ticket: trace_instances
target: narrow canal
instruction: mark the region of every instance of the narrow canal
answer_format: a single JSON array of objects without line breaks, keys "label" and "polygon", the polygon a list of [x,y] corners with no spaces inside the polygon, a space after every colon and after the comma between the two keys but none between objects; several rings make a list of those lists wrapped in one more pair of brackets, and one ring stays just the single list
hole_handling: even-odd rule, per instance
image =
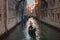
[{"label": "narrow canal", "polygon": [[[26,26],[25,24],[23,30],[21,24],[16,27],[17,28],[13,30],[5,40],[60,40],[60,32],[56,30],[55,31],[52,27],[51,29],[50,26],[43,23],[38,22],[38,21],[33,18],[29,18],[27,22],[26,21]],[[28,30],[28,29],[30,25],[31,22],[34,28],[36,28],[36,33],[35,31],[36,37],[37,38],[33,38],[29,35]]]},{"label": "narrow canal", "polygon": [[50,25],[48,25],[44,23],[40,23],[41,29],[41,40],[60,40],[60,31],[52,26]]},{"label": "narrow canal", "polygon": [[[24,33],[25,31],[25,34],[26,40],[40,40],[40,36],[38,35],[40,35],[39,26],[37,22],[34,18],[30,17],[32,18],[29,18],[26,24],[26,27]],[[29,28],[29,27],[32,23],[32,27],[35,28],[36,28],[36,30],[35,35],[36,33],[36,38],[32,38],[29,34],[28,32]],[[33,35],[32,34],[32,36],[33,36]]]},{"label": "narrow canal", "polygon": [[[32,18],[29,18],[27,22],[26,21],[26,25],[24,25],[23,30],[21,24],[16,27],[17,28],[13,30],[5,40],[40,40],[40,36],[38,35],[40,35],[39,26],[36,20]],[[35,27],[36,29],[36,33],[35,31],[36,36],[37,37],[33,38],[29,35],[28,30],[28,29],[30,25],[31,23],[34,29]]]}]

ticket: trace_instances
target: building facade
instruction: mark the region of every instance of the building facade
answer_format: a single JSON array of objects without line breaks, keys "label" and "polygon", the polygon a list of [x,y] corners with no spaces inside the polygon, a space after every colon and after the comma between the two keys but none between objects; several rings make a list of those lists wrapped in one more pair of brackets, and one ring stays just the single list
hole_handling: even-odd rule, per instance
[{"label": "building facade", "polygon": [[[60,6],[60,1],[58,0],[38,0],[38,7],[37,5],[36,9],[37,7],[36,12],[38,9],[37,16],[41,18],[40,19],[46,22],[47,22],[47,23],[52,25],[56,27],[57,25],[57,28],[60,28],[59,23],[60,25],[60,8],[59,10]],[[53,23],[54,24],[52,24],[52,23]]]},{"label": "building facade", "polygon": [[[38,6],[37,4],[35,11],[36,9],[37,13],[36,11],[37,17],[40,21],[41,22],[43,23],[40,24],[41,28],[41,40],[60,40],[60,32],[58,32],[60,29],[60,0],[38,0]],[[49,25],[48,26],[48,24],[49,24]]]},{"label": "building facade", "polygon": [[5,32],[4,21],[4,12],[5,14],[4,10],[5,2],[4,0],[0,0],[0,28],[1,32],[0,30],[0,35]]},{"label": "building facade", "polygon": [[16,26],[17,21],[16,20],[16,9],[15,11],[16,1],[14,0],[0,0],[0,12],[1,10],[0,15],[0,35],[1,35],[12,28],[15,24]]},{"label": "building facade", "polygon": [[[21,3],[18,4],[16,0],[0,0],[0,36],[11,29],[10,29],[13,28],[18,23],[22,20],[20,19],[20,15],[22,15],[22,11],[25,10],[25,1],[24,0]],[[18,7],[18,10],[16,10],[16,6],[17,4],[20,6],[21,6],[21,7]],[[22,9],[21,7],[24,7],[23,10]],[[20,4],[22,4],[20,5]],[[23,13],[24,13],[24,12]]]}]

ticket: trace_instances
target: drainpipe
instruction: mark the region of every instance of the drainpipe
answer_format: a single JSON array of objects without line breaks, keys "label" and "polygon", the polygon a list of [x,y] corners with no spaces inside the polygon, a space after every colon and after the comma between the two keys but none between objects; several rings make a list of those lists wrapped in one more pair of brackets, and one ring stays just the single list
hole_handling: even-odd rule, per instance
[{"label": "drainpipe", "polygon": [[5,28],[5,32],[7,32],[8,31],[7,26],[7,14],[8,4],[8,0],[5,0],[5,11],[4,16],[5,20],[4,18]]}]

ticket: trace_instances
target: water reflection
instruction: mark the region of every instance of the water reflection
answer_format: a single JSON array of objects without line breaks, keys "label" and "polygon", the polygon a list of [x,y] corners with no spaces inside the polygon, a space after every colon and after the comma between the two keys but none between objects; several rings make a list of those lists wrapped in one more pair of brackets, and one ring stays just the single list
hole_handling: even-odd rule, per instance
[{"label": "water reflection", "polygon": [[[39,33],[40,35],[39,26],[40,25],[38,25],[36,20],[32,18],[29,18],[26,24],[26,26],[24,30],[25,39],[23,40],[39,40],[40,38]],[[36,37],[37,38],[33,38],[29,35],[28,31],[29,25],[30,27],[30,22],[32,22],[32,25],[35,29],[36,27],[36,33],[35,31]]]}]

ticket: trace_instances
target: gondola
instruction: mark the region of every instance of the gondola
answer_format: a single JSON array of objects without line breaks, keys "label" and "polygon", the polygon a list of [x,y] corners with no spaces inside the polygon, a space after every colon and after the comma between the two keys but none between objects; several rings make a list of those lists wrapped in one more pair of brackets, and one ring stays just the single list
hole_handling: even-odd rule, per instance
[{"label": "gondola", "polygon": [[36,38],[36,33],[35,35],[36,29],[32,27],[32,26],[31,24],[28,30],[29,35],[33,38]]}]

